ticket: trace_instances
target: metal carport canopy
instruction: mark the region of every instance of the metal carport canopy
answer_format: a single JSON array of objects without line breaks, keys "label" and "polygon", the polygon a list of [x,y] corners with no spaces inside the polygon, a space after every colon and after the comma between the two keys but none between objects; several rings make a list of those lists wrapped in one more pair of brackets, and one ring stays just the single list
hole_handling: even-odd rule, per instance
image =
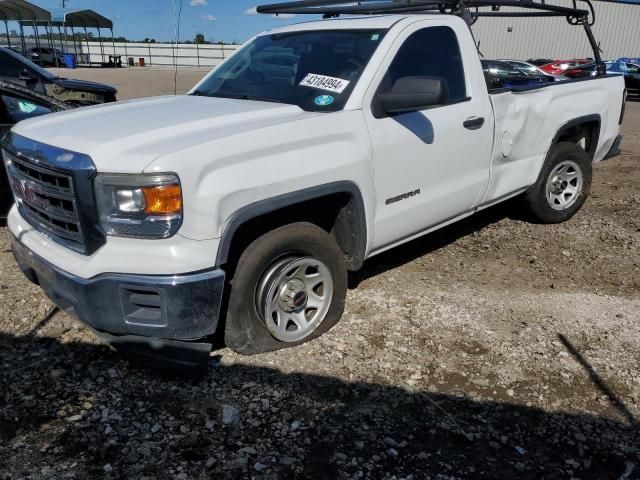
[{"label": "metal carport canopy", "polygon": [[46,10],[23,0],[0,0],[0,20],[5,22],[12,21],[16,21],[43,22],[47,23],[51,22],[51,14]]},{"label": "metal carport canopy", "polygon": [[113,22],[109,19],[92,10],[73,10],[57,8],[49,9],[51,13],[51,23],[56,26],[69,26],[87,28],[100,28],[113,29]]}]

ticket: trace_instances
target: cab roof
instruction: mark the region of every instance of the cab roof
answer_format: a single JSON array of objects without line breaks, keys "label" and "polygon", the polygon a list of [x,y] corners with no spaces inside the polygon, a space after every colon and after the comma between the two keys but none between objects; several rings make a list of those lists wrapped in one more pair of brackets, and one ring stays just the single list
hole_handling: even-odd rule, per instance
[{"label": "cab roof", "polygon": [[388,29],[400,22],[407,19],[414,20],[435,19],[444,20],[456,17],[433,14],[423,14],[401,15],[395,15],[360,16],[354,17],[343,17],[303,22],[273,29],[265,33],[273,34],[302,31],[321,30],[341,30],[370,29],[374,30],[383,29]]}]

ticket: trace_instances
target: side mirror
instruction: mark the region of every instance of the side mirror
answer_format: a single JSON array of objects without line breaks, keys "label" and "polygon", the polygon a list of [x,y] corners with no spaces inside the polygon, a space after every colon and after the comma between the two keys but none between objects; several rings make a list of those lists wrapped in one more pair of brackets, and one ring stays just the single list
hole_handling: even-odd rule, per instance
[{"label": "side mirror", "polygon": [[403,113],[417,111],[447,104],[449,95],[447,82],[442,77],[414,76],[406,76],[398,79],[389,92],[378,95],[380,108],[386,113],[390,114]]}]

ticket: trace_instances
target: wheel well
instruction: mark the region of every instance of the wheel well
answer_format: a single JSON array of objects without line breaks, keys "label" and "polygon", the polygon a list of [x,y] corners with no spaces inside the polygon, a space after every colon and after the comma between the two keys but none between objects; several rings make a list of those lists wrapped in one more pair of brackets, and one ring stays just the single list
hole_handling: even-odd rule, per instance
[{"label": "wheel well", "polygon": [[[248,209],[249,214],[236,216],[236,221],[232,221],[225,231],[218,255],[217,266],[226,266],[228,271],[232,271],[239,257],[249,244],[263,234],[284,225],[301,221],[313,223],[332,235],[343,252],[349,269],[356,270],[360,268],[364,260],[364,250],[366,246],[366,230],[363,205],[360,197],[352,192],[335,192],[289,204],[264,213],[260,212],[261,208]],[[266,204],[273,203],[267,199]]]},{"label": "wheel well", "polygon": [[557,134],[554,144],[561,142],[567,142],[577,144],[587,152],[592,160],[595,155],[599,139],[600,129],[600,117],[589,117],[581,119],[577,119],[563,126]]}]

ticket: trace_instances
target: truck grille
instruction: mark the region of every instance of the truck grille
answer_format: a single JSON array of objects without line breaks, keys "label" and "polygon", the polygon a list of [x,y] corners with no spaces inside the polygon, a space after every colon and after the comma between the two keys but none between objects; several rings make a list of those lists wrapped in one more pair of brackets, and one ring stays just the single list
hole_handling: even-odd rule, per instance
[{"label": "truck grille", "polygon": [[45,233],[59,237],[67,242],[69,247],[75,250],[84,251],[84,239],[73,184],[72,176],[46,167],[42,165],[36,165],[5,152],[8,161],[8,171],[14,194],[19,205],[21,212],[27,221]]}]

